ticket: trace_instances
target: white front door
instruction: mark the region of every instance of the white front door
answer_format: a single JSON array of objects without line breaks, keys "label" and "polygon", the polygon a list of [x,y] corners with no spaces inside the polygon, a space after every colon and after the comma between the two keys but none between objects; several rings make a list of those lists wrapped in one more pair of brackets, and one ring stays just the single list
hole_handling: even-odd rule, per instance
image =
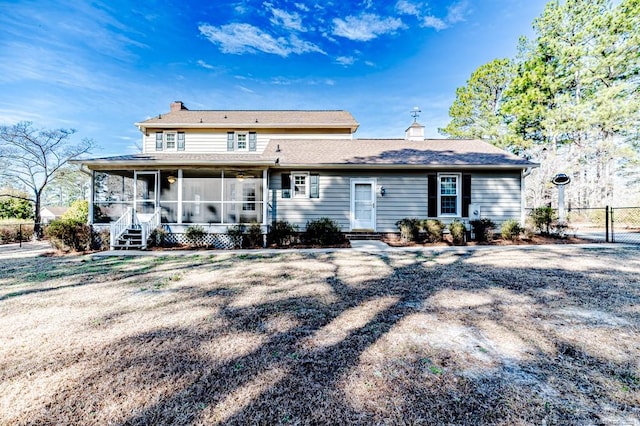
[{"label": "white front door", "polygon": [[375,179],[353,179],[351,182],[351,226],[352,230],[368,230],[375,231]]}]

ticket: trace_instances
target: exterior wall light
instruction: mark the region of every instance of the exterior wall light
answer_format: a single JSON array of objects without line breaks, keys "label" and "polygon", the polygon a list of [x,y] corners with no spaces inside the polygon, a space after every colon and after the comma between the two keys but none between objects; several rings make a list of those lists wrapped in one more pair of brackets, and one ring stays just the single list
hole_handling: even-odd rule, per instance
[{"label": "exterior wall light", "polygon": [[383,198],[386,192],[386,189],[383,185],[380,189],[380,194]]},{"label": "exterior wall light", "polygon": [[168,180],[169,184],[172,184],[176,182],[176,177],[171,175],[167,177],[167,182]]}]

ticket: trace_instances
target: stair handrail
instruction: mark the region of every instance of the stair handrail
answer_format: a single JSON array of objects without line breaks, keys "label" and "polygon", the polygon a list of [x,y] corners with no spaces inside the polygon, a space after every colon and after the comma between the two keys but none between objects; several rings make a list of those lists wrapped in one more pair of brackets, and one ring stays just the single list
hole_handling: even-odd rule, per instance
[{"label": "stair handrail", "polygon": [[161,208],[156,208],[153,214],[148,221],[139,223],[141,226],[142,248],[146,250],[148,239],[151,233],[155,229],[160,225],[161,219]]},{"label": "stair handrail", "polygon": [[132,224],[132,211],[131,207],[127,207],[127,208],[121,217],[117,221],[110,223],[110,249],[113,250],[116,244],[117,238],[121,236],[124,231],[129,228]]}]

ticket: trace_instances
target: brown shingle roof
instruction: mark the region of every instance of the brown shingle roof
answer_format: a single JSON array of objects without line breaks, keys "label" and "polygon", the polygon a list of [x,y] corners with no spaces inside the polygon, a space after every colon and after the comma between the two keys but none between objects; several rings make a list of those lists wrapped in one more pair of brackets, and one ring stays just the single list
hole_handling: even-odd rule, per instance
[{"label": "brown shingle roof", "polygon": [[535,166],[537,165],[507,152],[481,140],[452,140],[448,139],[436,140],[412,141],[401,139],[358,139],[345,141],[333,140],[281,140],[271,140],[265,151],[265,155],[277,152],[280,166],[315,165],[319,166],[338,165],[366,166],[510,166],[518,168]]},{"label": "brown shingle roof", "polygon": [[314,111],[302,110],[193,110],[184,109],[168,112],[135,124],[143,129],[148,128],[179,127],[228,128],[347,128],[354,132],[359,125],[353,116],[348,111],[338,110],[320,110]]},{"label": "brown shingle roof", "polygon": [[272,139],[262,154],[237,153],[201,154],[176,153],[172,154],[138,154],[76,161],[94,169],[114,167],[171,166],[240,166],[323,167],[376,167],[392,168],[415,167],[447,167],[516,168],[536,167],[536,164],[502,150],[486,142],[478,140],[439,140],[409,141],[402,139],[366,139],[347,140],[325,139]]}]

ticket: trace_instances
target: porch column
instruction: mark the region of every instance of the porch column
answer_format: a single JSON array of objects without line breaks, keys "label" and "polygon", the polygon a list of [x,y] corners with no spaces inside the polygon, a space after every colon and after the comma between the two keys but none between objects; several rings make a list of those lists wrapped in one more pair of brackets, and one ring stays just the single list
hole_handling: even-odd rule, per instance
[{"label": "porch column", "polygon": [[267,213],[268,187],[267,175],[268,171],[266,168],[264,171],[263,169],[262,190],[262,194],[261,199],[262,197],[263,211],[263,216],[262,225],[266,225],[267,223]]},{"label": "porch column", "polygon": [[183,209],[183,169],[178,169],[177,183],[178,187],[178,193],[177,214],[177,223],[182,225]]},{"label": "porch column", "polygon": [[91,171],[90,180],[89,196],[88,211],[88,223],[93,225],[94,221],[94,204],[95,200],[94,195],[95,175],[95,171],[93,170]]}]

